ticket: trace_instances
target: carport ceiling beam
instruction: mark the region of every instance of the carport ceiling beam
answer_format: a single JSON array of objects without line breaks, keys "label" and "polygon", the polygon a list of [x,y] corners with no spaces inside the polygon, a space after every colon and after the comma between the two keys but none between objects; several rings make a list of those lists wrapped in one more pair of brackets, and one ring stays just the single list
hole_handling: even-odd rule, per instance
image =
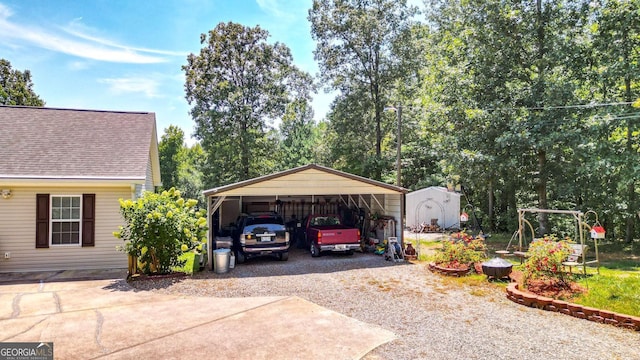
[{"label": "carport ceiling beam", "polygon": [[372,210],[368,203],[365,200],[364,202],[364,198],[359,194],[358,196],[360,201],[363,203],[364,203],[365,207],[369,210],[370,213]]},{"label": "carport ceiling beam", "polygon": [[209,210],[210,214],[212,214],[220,207],[224,200],[225,200],[226,196],[221,196],[217,198],[216,198],[215,202],[211,204],[211,206]]},{"label": "carport ceiling beam", "polygon": [[340,200],[348,207],[350,207],[351,203],[357,208],[359,208],[359,206],[356,202],[349,193],[348,197],[348,201],[345,201],[343,197],[343,195],[339,195]]},{"label": "carport ceiling beam", "polygon": [[350,206],[350,200],[349,202],[345,201],[342,195],[339,195],[339,199],[348,207]]},{"label": "carport ceiling beam", "polygon": [[385,207],[383,206],[374,194],[372,194],[370,195],[379,206],[382,209],[383,213],[386,213]]}]

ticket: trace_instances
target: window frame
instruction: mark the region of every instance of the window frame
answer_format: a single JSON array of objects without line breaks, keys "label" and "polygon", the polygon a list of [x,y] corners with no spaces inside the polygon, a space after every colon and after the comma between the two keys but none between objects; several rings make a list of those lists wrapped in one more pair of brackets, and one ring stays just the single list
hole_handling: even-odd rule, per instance
[{"label": "window frame", "polygon": [[[83,226],[83,204],[84,196],[81,194],[50,194],[49,197],[49,246],[52,247],[83,247],[83,238],[82,234]],[[53,198],[79,198],[79,215],[77,219],[53,219]],[[55,223],[71,223],[76,221],[78,224],[78,242],[69,244],[53,244],[53,235],[54,234],[53,225]]]}]

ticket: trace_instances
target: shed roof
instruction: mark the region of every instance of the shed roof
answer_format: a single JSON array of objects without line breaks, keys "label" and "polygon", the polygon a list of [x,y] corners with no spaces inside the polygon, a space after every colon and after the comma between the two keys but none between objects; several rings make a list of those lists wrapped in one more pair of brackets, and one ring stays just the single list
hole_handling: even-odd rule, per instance
[{"label": "shed roof", "polygon": [[160,183],[155,114],[148,112],[130,112],[66,109],[16,106],[0,106],[0,128],[2,132],[0,139],[0,178],[19,179],[98,179],[145,180],[148,161],[151,157],[155,185]]},{"label": "shed roof", "polygon": [[315,164],[307,165],[284,171],[204,191],[204,196],[249,196],[272,195],[318,195],[383,194],[398,194],[407,193],[407,189],[362,177]]},{"label": "shed roof", "polygon": [[417,190],[416,190],[407,194],[407,196],[419,196],[424,195],[435,192],[439,192],[451,194],[451,195],[459,197],[461,196],[461,194],[453,191],[449,191],[447,188],[439,186],[432,186],[425,188]]}]

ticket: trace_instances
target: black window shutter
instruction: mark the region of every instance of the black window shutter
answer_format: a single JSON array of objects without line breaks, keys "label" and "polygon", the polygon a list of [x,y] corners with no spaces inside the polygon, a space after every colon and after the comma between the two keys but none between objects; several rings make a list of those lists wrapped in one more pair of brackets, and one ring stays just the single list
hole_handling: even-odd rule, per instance
[{"label": "black window shutter", "polygon": [[37,194],[36,197],[37,202],[36,207],[36,248],[48,248],[49,246],[49,194]]},{"label": "black window shutter", "polygon": [[83,194],[82,215],[82,246],[85,247],[95,246],[95,194]]}]

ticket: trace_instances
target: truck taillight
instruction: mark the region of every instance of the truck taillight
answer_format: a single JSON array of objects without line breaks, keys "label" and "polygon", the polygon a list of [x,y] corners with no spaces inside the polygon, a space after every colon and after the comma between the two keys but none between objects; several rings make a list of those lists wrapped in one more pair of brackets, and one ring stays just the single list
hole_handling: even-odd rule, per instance
[{"label": "truck taillight", "polygon": [[358,238],[361,238],[361,233],[358,229]]},{"label": "truck taillight", "polygon": [[290,238],[289,236],[289,232],[285,232],[285,239],[286,243],[288,243]]},{"label": "truck taillight", "polygon": [[241,234],[239,238],[240,243],[244,245],[245,243],[245,235],[243,234]]}]

